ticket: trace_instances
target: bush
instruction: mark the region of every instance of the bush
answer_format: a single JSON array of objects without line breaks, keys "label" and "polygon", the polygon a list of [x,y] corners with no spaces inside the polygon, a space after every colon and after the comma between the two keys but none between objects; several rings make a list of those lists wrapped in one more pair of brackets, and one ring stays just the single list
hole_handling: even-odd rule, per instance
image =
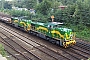
[{"label": "bush", "polygon": [[0,54],[5,57],[6,55],[6,53],[3,46],[0,44]]},{"label": "bush", "polygon": [[17,10],[10,10],[10,12],[9,13],[13,16],[19,17],[20,16],[26,16],[30,15],[30,12],[29,11],[21,10],[23,11]]},{"label": "bush", "polygon": [[88,59],[89,60],[90,60],[90,58]]}]

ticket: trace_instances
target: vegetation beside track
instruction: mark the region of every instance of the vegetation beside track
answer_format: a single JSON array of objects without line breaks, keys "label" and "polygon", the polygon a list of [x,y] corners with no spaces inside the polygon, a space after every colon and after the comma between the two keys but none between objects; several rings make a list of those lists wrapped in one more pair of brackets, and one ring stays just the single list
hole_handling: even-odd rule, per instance
[{"label": "vegetation beside track", "polygon": [[2,44],[0,44],[0,54],[4,57],[6,57],[6,53]]},{"label": "vegetation beside track", "polygon": [[90,42],[90,27],[77,25],[76,26],[72,26],[69,28],[72,28],[76,33],[76,37],[81,38],[83,40]]},{"label": "vegetation beside track", "polygon": [[90,28],[85,28],[84,30],[80,30],[78,31],[76,36],[86,41],[90,42]]},{"label": "vegetation beside track", "polygon": [[90,60],[90,58],[88,59],[89,60]]}]

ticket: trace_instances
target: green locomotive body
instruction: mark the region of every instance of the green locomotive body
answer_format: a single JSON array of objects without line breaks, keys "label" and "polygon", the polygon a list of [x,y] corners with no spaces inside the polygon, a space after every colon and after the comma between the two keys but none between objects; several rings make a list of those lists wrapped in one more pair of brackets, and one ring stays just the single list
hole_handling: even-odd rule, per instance
[{"label": "green locomotive body", "polygon": [[68,47],[76,44],[75,37],[75,33],[71,30],[73,29],[69,29],[63,26],[63,23],[55,22],[42,23],[38,22],[34,22],[30,20],[20,19],[15,18],[13,19],[12,17],[11,21],[12,25],[13,23],[15,27],[19,27],[21,29],[22,28],[26,31],[40,37],[50,41],[51,42],[53,42],[57,44],[66,48]]}]

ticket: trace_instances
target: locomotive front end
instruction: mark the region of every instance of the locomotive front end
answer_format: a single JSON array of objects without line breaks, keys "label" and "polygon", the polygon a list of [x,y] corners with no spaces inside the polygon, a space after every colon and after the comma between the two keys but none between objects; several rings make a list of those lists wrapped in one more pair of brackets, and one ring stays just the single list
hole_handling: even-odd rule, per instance
[{"label": "locomotive front end", "polygon": [[65,36],[64,40],[63,45],[65,48],[72,46],[76,44],[75,35],[74,31],[73,33],[72,30],[67,30],[69,31],[65,32]]}]

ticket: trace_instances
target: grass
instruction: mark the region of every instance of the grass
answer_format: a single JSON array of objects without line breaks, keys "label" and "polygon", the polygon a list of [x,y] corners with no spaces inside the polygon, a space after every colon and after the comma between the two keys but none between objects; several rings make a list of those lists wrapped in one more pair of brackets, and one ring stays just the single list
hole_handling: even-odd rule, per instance
[{"label": "grass", "polygon": [[90,42],[90,27],[83,26],[79,25],[80,26],[75,25],[77,26],[72,26],[69,28],[73,29],[76,33],[76,37],[81,38],[83,40]]},{"label": "grass", "polygon": [[5,51],[3,45],[0,44],[0,53],[4,58],[6,56],[6,52]]},{"label": "grass", "polygon": [[88,59],[89,60],[90,60],[90,58]]},{"label": "grass", "polygon": [[77,32],[75,33],[77,33],[76,36],[80,38],[89,42],[90,42],[90,29],[86,28],[82,30],[80,30]]},{"label": "grass", "polygon": [[75,26],[77,27],[73,27],[76,32],[76,37],[81,38],[83,40],[90,42],[90,27],[86,27],[86,26],[81,27]]}]

